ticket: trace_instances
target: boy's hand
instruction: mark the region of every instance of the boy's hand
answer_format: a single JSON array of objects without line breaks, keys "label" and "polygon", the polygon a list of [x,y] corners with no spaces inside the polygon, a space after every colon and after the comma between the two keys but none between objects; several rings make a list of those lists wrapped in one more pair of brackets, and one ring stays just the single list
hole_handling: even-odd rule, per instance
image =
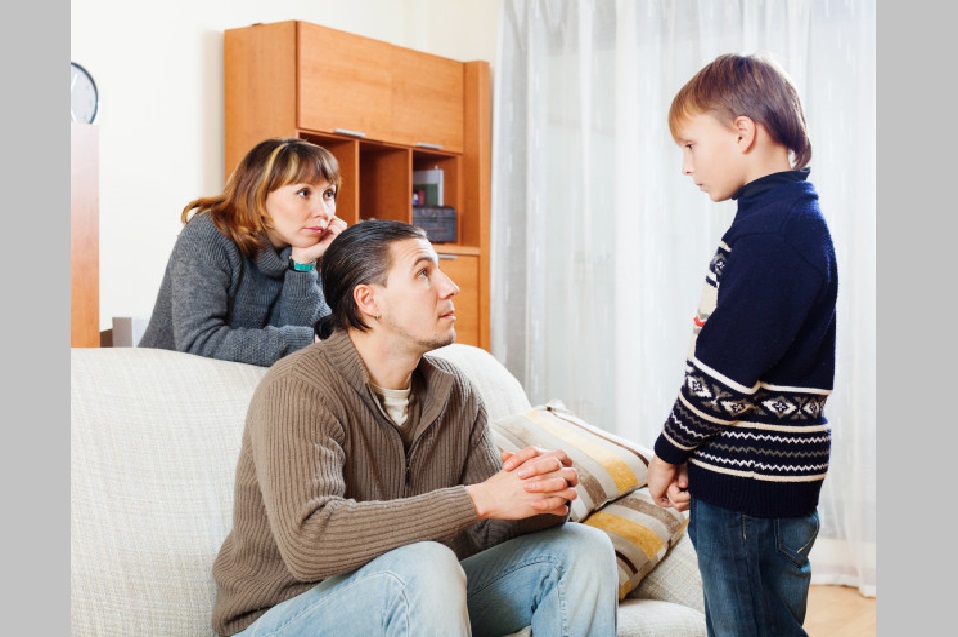
[{"label": "boy's hand", "polygon": [[688,468],[687,463],[679,465],[676,478],[669,486],[666,493],[668,500],[675,509],[679,511],[685,511],[690,508],[691,500],[691,496],[688,490]]},{"label": "boy's hand", "polygon": [[[687,493],[680,490],[688,488],[689,480],[685,465],[679,465],[669,464],[657,456],[653,456],[649,463],[649,493],[652,497],[652,501],[662,507],[670,507],[675,506],[674,500],[688,509],[688,500],[692,499]],[[682,507],[679,511],[685,511]]]}]

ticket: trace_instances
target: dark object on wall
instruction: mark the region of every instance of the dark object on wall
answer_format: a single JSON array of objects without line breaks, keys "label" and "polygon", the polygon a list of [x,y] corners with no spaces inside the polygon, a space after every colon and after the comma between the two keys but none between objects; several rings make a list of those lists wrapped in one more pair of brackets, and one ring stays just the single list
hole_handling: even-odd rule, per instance
[{"label": "dark object on wall", "polygon": [[81,65],[75,62],[71,62],[71,121],[77,123],[92,124],[96,117],[98,110],[99,95],[97,86],[90,72]]}]

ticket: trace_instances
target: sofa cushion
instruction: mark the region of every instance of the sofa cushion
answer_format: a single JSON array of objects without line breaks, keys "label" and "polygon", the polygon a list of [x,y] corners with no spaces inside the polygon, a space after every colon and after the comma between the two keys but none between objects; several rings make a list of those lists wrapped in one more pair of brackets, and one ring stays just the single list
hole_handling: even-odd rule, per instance
[{"label": "sofa cushion", "polygon": [[582,523],[604,531],[610,538],[617,558],[620,600],[625,598],[663,558],[669,549],[682,538],[687,522],[687,515],[672,508],[663,508],[653,502],[647,487],[629,493],[601,507],[585,519]]},{"label": "sofa cushion", "polygon": [[618,616],[617,637],[706,637],[707,633],[704,612],[678,604],[656,600],[628,598],[620,602]]},{"label": "sofa cushion", "polygon": [[495,421],[492,426],[495,444],[503,451],[515,452],[529,445],[550,449],[561,448],[571,457],[578,472],[579,483],[576,489],[578,497],[572,502],[570,520],[580,521],[605,504],[647,484],[648,462],[652,454],[651,450],[589,424],[574,414],[560,401],[556,400]]},{"label": "sofa cushion", "polygon": [[651,599],[673,603],[694,609],[704,614],[704,603],[701,576],[697,561],[697,555],[686,530],[672,548],[667,551],[666,555],[627,597],[629,599]]}]

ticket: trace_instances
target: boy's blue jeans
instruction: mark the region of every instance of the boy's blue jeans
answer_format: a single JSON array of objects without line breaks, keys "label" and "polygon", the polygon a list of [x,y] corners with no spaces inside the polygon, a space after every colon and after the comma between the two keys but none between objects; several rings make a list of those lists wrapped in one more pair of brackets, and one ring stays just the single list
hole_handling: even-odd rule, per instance
[{"label": "boy's blue jeans", "polygon": [[808,516],[795,518],[768,518],[749,516],[698,500],[692,497],[688,531],[697,555],[699,568],[702,575],[708,637],[775,637],[808,636],[803,628],[810,580],[809,552],[818,534],[819,522],[817,510]]},{"label": "boy's blue jeans", "polygon": [[330,577],[312,589],[272,608],[236,637],[289,637],[329,635],[339,637],[411,636],[415,637],[500,636],[531,625],[534,636],[616,637],[618,598],[618,574],[612,543],[602,531],[577,523],[567,523],[559,527],[517,537],[459,562],[452,550],[438,542],[421,542],[391,550],[351,574]]}]

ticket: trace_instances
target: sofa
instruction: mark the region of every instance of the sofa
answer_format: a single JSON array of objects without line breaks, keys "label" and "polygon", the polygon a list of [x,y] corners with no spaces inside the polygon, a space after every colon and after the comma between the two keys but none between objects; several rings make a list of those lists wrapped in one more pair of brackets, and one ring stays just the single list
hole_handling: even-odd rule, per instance
[{"label": "sofa", "polygon": [[[211,564],[231,525],[233,480],[247,405],[266,368],[216,360],[178,352],[137,348],[72,349],[71,356],[71,616],[73,637],[141,636],[188,637],[213,635],[209,620],[216,590],[211,575]],[[692,637],[706,635],[699,573],[684,525],[648,508],[646,486],[639,472],[624,471],[625,462],[589,442],[602,462],[615,464],[609,475],[592,480],[595,486],[619,484],[652,520],[636,536],[644,552],[639,561],[624,559],[633,570],[622,576],[618,636]],[[512,414],[552,415],[531,406],[519,382],[488,351],[455,343],[430,353],[456,362],[478,386],[488,410],[498,445],[504,449],[531,441],[549,445],[550,441],[524,440]],[[621,521],[610,513],[617,503],[604,501],[622,493],[601,496],[583,492],[578,524],[604,521],[616,529]],[[620,440],[593,428],[597,441]],[[515,636],[530,634],[528,627]]]}]

